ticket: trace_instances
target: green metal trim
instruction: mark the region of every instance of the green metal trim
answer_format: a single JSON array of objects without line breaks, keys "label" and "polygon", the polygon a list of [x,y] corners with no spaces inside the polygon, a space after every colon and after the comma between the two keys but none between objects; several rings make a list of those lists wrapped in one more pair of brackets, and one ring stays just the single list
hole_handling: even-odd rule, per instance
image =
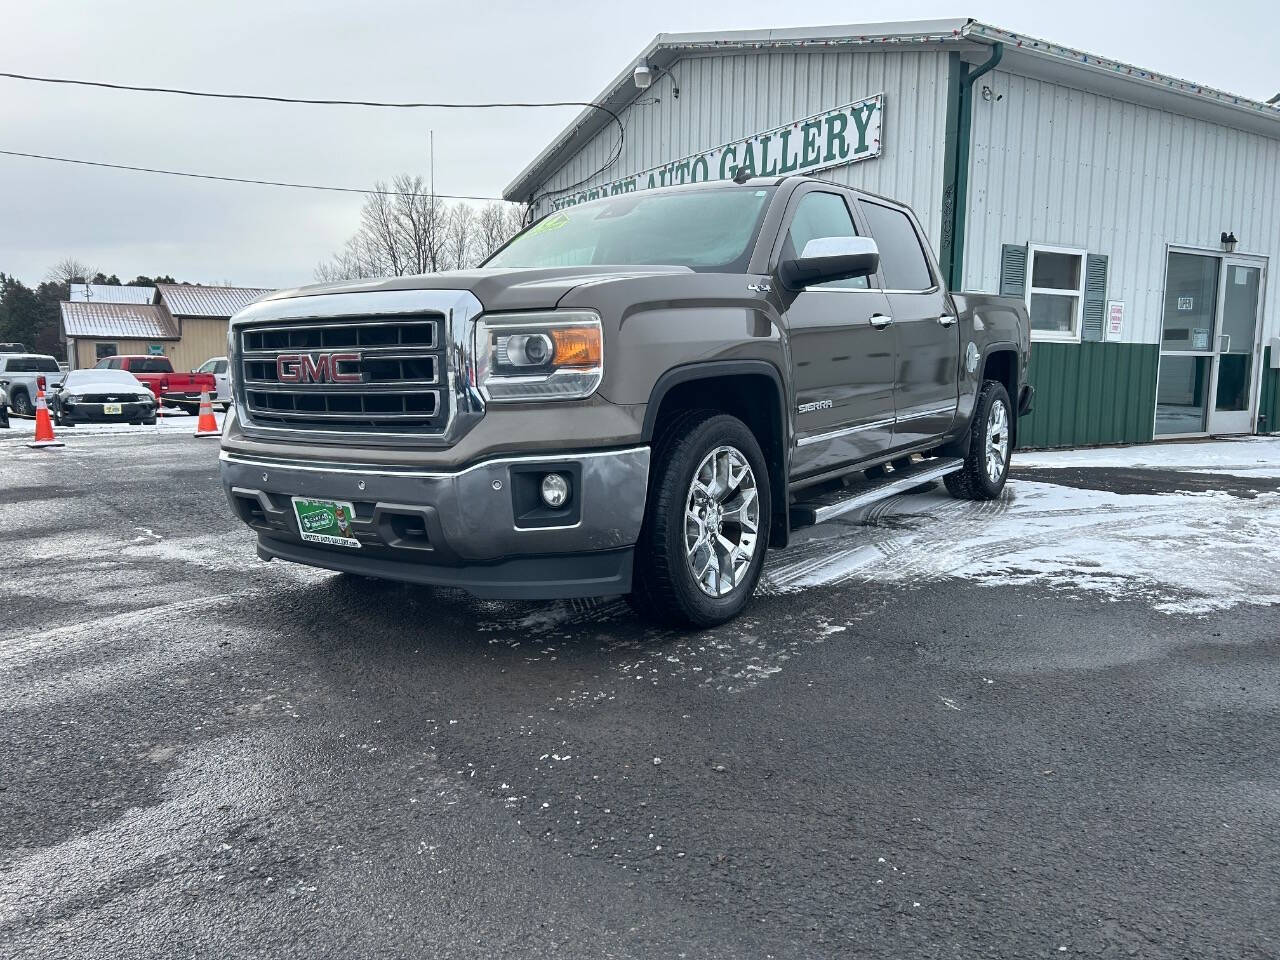
[{"label": "green metal trim", "polygon": [[[949,220],[951,238],[943,268],[950,288],[956,291],[961,289],[962,283],[965,225],[969,176],[968,172],[972,133],[972,88],[975,81],[992,70],[1001,62],[1004,46],[1000,43],[993,43],[991,57],[976,69],[971,70],[959,60],[959,54],[952,53],[952,86],[948,94],[948,135],[950,131],[950,118],[951,99],[955,96],[957,106],[955,152],[948,181],[944,181],[944,214],[948,188],[951,189],[952,203]],[[958,61],[960,69],[954,69]],[[948,231],[944,224],[943,233]]]},{"label": "green metal trim", "polygon": [[1020,420],[1017,440],[1020,448],[1064,447],[1151,442],[1154,436],[1154,417],[1159,349],[1157,344],[1089,342],[1069,344],[1034,342],[1027,380],[1037,388],[1033,412]]},{"label": "green metal trim", "polygon": [[1261,379],[1261,392],[1259,402],[1259,415],[1256,428],[1258,433],[1280,433],[1280,369],[1271,368],[1271,346],[1266,346],[1263,352]]},{"label": "green metal trim", "polygon": [[944,145],[942,197],[942,216],[939,247],[939,263],[945,280],[952,289],[958,289],[953,280],[954,233],[956,225],[957,158],[958,154],[960,89],[966,69],[959,52],[951,52],[948,56],[948,79]]}]

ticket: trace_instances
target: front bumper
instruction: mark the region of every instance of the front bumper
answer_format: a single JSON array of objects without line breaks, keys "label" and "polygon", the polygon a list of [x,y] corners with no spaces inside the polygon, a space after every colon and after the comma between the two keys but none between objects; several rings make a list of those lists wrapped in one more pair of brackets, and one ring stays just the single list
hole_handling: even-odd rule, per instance
[{"label": "front bumper", "polygon": [[155,412],[155,406],[150,403],[126,402],[121,404],[121,414],[107,414],[102,403],[79,402],[60,404],[58,414],[67,423],[125,423],[152,418]]},{"label": "front bumper", "polygon": [[[641,446],[622,450],[497,458],[455,471],[430,471],[296,460],[222,452],[220,469],[232,508],[259,535],[258,555],[360,574],[417,583],[460,587],[482,597],[526,599],[620,594],[630,590],[632,550],[640,534],[648,482],[649,447]],[[302,541],[291,501],[295,496],[351,502],[355,515],[350,529],[361,547],[328,546]],[[561,515],[531,508],[525,494],[533,481],[551,470],[572,477],[573,498]]]}]

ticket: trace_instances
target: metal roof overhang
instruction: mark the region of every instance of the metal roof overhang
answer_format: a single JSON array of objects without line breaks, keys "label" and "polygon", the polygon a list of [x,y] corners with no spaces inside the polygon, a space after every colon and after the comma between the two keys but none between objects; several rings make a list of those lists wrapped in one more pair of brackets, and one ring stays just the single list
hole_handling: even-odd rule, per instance
[{"label": "metal roof overhang", "polygon": [[[999,43],[1005,47],[1000,69],[1280,139],[1280,109],[1257,101],[967,19],[946,19],[876,24],[657,35],[593,101],[617,113],[644,92],[635,88],[632,77],[636,66],[644,63],[661,71],[692,52],[702,56],[797,48],[817,52],[861,46],[888,49],[932,47],[956,50],[970,63],[987,59],[990,47]],[[596,133],[612,124],[612,118],[601,110],[586,107],[502,192],[506,200],[524,202]]]}]

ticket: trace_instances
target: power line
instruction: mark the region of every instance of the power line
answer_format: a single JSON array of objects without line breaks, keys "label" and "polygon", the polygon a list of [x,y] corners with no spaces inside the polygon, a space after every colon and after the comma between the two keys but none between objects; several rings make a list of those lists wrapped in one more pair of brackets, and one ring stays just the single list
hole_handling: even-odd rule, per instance
[{"label": "power line", "polygon": [[125,84],[57,77],[39,76],[0,71],[0,77],[31,82],[89,87],[130,92],[160,93],[202,98],[294,104],[334,106],[353,106],[400,109],[488,109],[562,107],[573,106],[599,110],[608,114],[618,131],[618,143],[604,164],[598,169],[574,184],[553,190],[546,191],[534,198],[531,204],[542,198],[567,192],[585,184],[610,168],[621,156],[625,139],[625,128],[619,115],[607,107],[593,102],[579,101],[552,101],[540,102],[522,101],[472,102],[404,102],[319,98],[306,98],[259,94],[232,93],[157,86]]},{"label": "power line", "polygon": [[206,98],[257,101],[293,104],[355,106],[403,109],[431,108],[436,109],[480,109],[562,107],[570,106],[598,108],[613,115],[608,109],[589,102],[567,101],[532,102],[402,102],[363,100],[289,97],[270,95],[201,91],[192,89],[122,84],[98,81],[38,76],[0,71],[0,77],[35,82],[93,87],[122,91],[163,93]]},{"label": "power line", "polygon": [[466,195],[419,193],[343,187],[337,186],[287,182],[215,175],[162,169],[69,158],[0,149],[0,155],[43,160],[94,167],[216,181],[356,194],[421,198],[435,197],[444,199],[459,200],[494,201],[504,199],[498,197]]}]

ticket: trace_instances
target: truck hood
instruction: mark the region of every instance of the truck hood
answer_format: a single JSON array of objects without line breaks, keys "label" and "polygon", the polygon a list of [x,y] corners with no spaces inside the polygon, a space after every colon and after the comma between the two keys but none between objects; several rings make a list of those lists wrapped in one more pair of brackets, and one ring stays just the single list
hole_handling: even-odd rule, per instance
[{"label": "truck hood", "polygon": [[694,273],[690,268],[675,266],[620,267],[614,266],[580,266],[572,267],[501,269],[480,269],[378,279],[345,281],[313,285],[277,292],[258,302],[309,296],[378,291],[449,289],[470,291],[487,311],[554,308],[567,293],[580,286],[641,277]]}]

